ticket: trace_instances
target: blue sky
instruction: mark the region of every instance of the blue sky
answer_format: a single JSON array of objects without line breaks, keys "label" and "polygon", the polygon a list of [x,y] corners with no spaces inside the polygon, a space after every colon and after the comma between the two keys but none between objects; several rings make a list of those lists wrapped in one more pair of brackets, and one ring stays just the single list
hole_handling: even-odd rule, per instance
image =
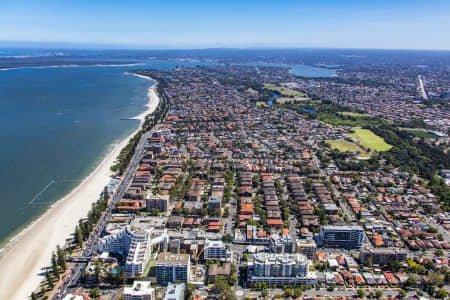
[{"label": "blue sky", "polygon": [[194,48],[217,47],[295,47],[364,48],[431,49],[450,49],[450,0],[362,0],[358,1],[334,0],[306,0],[288,1],[280,0],[202,1],[190,0],[180,1],[108,0],[76,1],[54,0],[27,1],[21,0],[2,0],[0,6],[0,41],[54,42],[59,43],[77,43],[85,45],[100,45],[128,48]]}]

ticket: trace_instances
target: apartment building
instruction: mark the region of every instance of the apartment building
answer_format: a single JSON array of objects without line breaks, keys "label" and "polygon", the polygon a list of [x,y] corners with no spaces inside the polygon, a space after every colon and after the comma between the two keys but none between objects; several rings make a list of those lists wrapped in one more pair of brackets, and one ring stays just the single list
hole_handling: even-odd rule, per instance
[{"label": "apartment building", "polygon": [[374,265],[384,266],[394,261],[402,261],[406,260],[407,256],[407,252],[405,250],[396,248],[369,248],[367,249],[362,249],[360,253],[360,259],[362,263],[366,264],[366,265],[370,263]]},{"label": "apartment building", "polygon": [[301,284],[316,284],[317,282],[316,274],[309,271],[309,265],[310,263],[304,255],[298,253],[294,254],[258,253],[250,257],[248,264],[248,281],[250,284],[254,284],[258,282],[268,283],[270,285]]},{"label": "apartment building", "polygon": [[320,230],[320,239],[324,247],[334,248],[358,249],[362,247],[364,234],[362,226],[349,226],[345,225],[343,226],[322,226]]},{"label": "apartment building", "polygon": [[207,260],[214,260],[231,261],[232,257],[232,251],[229,245],[225,245],[222,241],[218,241],[208,240],[209,239],[205,240],[204,253],[204,259]]},{"label": "apartment building", "polygon": [[186,254],[175,254],[164,252],[166,253],[160,253],[156,265],[156,272],[157,284],[161,285],[165,285],[179,281],[186,283],[188,282],[189,275],[190,269],[190,255]]}]

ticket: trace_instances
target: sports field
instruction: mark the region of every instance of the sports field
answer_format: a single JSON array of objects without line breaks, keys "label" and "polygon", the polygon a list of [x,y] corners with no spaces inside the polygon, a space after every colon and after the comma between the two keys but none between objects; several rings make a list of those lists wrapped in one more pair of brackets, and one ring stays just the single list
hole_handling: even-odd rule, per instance
[{"label": "sports field", "polygon": [[359,117],[368,117],[371,115],[361,113],[351,112],[342,112],[342,115],[346,116]]},{"label": "sports field", "polygon": [[291,97],[289,96],[298,97],[306,97],[308,96],[304,93],[291,89],[283,87],[280,87],[273,84],[264,84],[264,88],[271,90],[278,93],[283,96],[286,96]]},{"label": "sports field", "polygon": [[341,152],[364,152],[364,150],[358,145],[352,142],[351,142],[344,140],[327,140],[326,142],[329,144],[332,149],[336,149]]},{"label": "sports field", "polygon": [[348,136],[354,138],[360,145],[373,151],[377,151],[381,152],[383,151],[387,151],[392,148],[392,146],[386,143],[383,138],[380,137],[375,134],[371,131],[367,129],[355,128],[353,128],[354,133],[350,134],[348,134]]}]

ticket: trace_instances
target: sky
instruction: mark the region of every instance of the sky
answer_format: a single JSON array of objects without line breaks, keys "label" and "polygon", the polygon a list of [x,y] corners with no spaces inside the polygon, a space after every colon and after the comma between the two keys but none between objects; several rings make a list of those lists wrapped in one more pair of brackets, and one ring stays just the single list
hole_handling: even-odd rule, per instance
[{"label": "sky", "polygon": [[210,0],[203,1],[191,0],[178,1],[128,0],[79,0],[75,1],[57,0],[0,0],[0,46],[8,42],[30,42],[57,45],[81,45],[97,47],[162,49],[160,48],[208,48],[212,47],[255,48],[366,48],[389,49],[435,49],[450,50],[450,0],[302,0],[291,1],[281,0],[228,0],[224,1]]}]

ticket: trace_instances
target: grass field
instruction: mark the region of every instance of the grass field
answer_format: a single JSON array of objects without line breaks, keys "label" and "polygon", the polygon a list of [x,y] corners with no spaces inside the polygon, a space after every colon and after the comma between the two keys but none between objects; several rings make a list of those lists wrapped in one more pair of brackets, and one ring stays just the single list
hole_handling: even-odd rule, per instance
[{"label": "grass field", "polygon": [[276,98],[276,102],[280,104],[284,104],[288,102],[298,102],[310,100],[309,98],[305,97],[296,97],[292,98],[288,97],[278,97],[280,98]]},{"label": "grass field", "polygon": [[359,113],[353,112],[342,112],[342,115],[346,116],[361,117],[368,117],[371,115]]},{"label": "grass field", "polygon": [[249,92],[253,94],[258,94],[258,91],[255,90],[251,88],[250,88],[246,90],[248,91],[246,92]]},{"label": "grass field", "polygon": [[436,136],[426,131],[428,130],[421,128],[399,128],[402,130],[408,131],[408,132],[417,137],[422,138],[437,138]]},{"label": "grass field", "polygon": [[336,149],[341,152],[364,152],[364,150],[358,145],[352,142],[351,142],[344,140],[327,140],[326,142],[329,144],[332,149]]},{"label": "grass field", "polygon": [[265,107],[269,107],[269,103],[268,105],[266,102],[258,101],[260,102],[256,102],[256,105],[259,107],[264,106]]},{"label": "grass field", "polygon": [[380,137],[376,135],[371,131],[367,129],[355,128],[353,128],[354,132],[355,133],[349,134],[348,135],[348,136],[353,138],[358,141],[358,143],[364,147],[374,151],[387,151],[392,148],[392,146],[386,143],[383,138]]},{"label": "grass field", "polygon": [[291,89],[283,87],[281,87],[271,84],[264,84],[264,88],[277,92],[281,95],[283,96],[306,97],[308,96],[304,93]]}]

